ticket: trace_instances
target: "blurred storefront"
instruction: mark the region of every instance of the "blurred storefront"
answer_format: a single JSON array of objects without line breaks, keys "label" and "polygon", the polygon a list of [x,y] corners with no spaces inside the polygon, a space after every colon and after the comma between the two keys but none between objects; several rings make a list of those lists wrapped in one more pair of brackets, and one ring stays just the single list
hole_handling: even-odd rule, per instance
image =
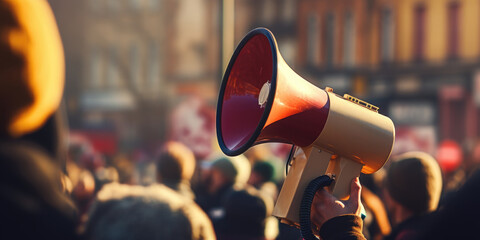
[{"label": "blurred storefront", "polygon": [[298,64],[319,87],[331,86],[339,94],[350,93],[380,107],[380,112],[391,117],[396,125],[396,144],[394,153],[412,150],[422,150],[434,154],[439,142],[445,139],[450,139],[462,144],[466,141],[480,137],[479,71],[480,45],[480,25],[477,18],[480,11],[480,1],[423,0],[323,1],[301,0],[299,4],[299,46]]}]

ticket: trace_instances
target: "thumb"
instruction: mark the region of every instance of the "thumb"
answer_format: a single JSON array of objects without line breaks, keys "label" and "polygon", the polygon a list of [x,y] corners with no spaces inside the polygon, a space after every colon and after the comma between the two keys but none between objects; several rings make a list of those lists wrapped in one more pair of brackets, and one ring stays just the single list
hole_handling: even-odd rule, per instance
[{"label": "thumb", "polygon": [[361,200],[361,187],[360,182],[358,177],[357,177],[352,180],[352,181],[350,189],[350,196],[346,204],[347,205],[354,211],[358,209],[358,212],[360,212],[360,207],[359,207]]}]

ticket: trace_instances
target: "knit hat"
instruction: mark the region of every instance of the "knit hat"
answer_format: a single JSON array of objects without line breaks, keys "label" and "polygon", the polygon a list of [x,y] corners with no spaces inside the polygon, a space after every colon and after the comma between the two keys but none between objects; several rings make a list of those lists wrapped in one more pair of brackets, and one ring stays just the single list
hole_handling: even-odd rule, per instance
[{"label": "knit hat", "polygon": [[440,168],[438,164],[434,158],[428,154],[421,152],[409,152],[396,157],[391,163],[386,175],[385,181],[385,185],[388,192],[393,199],[416,214],[420,214],[433,211],[437,208],[442,190],[442,176]]},{"label": "knit hat", "polygon": [[0,137],[18,137],[38,129],[55,111],[58,107],[62,96],[64,81],[64,59],[62,45],[53,14],[46,0],[6,0],[0,2],[0,74],[2,78],[0,82]]}]

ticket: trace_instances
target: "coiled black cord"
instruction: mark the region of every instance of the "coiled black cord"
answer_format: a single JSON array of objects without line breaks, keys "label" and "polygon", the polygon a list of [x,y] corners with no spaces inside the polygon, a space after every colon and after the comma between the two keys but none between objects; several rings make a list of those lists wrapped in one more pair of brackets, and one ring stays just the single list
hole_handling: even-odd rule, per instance
[{"label": "coiled black cord", "polygon": [[302,236],[305,240],[318,240],[318,238],[312,233],[310,215],[312,202],[316,192],[323,187],[328,186],[332,183],[333,179],[327,175],[323,175],[318,177],[310,182],[304,192],[300,207],[300,228]]}]

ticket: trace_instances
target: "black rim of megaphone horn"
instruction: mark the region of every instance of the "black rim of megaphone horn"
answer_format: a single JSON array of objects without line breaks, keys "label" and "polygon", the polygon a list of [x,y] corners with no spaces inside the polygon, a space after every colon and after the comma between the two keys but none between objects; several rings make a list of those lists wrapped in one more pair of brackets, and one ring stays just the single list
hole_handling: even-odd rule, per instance
[{"label": "black rim of megaphone horn", "polygon": [[[223,77],[221,86],[217,105],[216,126],[218,142],[222,150],[226,155],[235,156],[243,153],[254,144],[265,124],[267,120],[271,110],[275,96],[277,76],[277,43],[271,31],[265,28],[256,28],[248,33],[241,41],[236,48],[231,58]],[[248,141],[239,148],[235,150],[230,150],[225,144],[221,132],[221,117],[224,94],[230,72],[238,56],[238,55],[245,45],[250,39],[258,34],[262,34],[268,39],[272,54],[272,73],[270,90],[265,109],[257,127]]]}]

